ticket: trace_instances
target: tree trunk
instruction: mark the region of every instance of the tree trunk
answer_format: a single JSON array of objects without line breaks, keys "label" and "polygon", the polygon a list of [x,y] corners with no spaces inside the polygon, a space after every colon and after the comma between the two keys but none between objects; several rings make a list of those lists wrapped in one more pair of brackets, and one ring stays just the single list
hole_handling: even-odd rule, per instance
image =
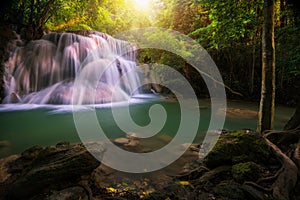
[{"label": "tree trunk", "polygon": [[275,55],[274,32],[274,8],[275,0],[264,0],[264,7],[263,12],[264,18],[262,40],[262,77],[261,96],[258,121],[258,131],[261,132],[272,129],[273,127],[275,104]]},{"label": "tree trunk", "polygon": [[280,14],[281,12],[280,19],[280,27],[285,27],[287,24],[287,18],[286,7],[287,5],[286,0],[280,0]]},{"label": "tree trunk", "polygon": [[255,41],[253,37],[252,46],[252,64],[251,68],[250,72],[251,70],[250,83],[250,95],[252,95],[254,90],[254,80],[255,70],[256,54],[256,50]]}]

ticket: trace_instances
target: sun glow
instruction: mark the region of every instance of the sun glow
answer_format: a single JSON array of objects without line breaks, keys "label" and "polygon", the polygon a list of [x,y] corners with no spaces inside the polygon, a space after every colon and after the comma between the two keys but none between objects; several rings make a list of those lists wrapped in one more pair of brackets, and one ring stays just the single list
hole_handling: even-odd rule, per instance
[{"label": "sun glow", "polygon": [[151,5],[151,0],[134,0],[134,2],[136,9],[144,11],[149,11],[151,6],[150,3]]}]

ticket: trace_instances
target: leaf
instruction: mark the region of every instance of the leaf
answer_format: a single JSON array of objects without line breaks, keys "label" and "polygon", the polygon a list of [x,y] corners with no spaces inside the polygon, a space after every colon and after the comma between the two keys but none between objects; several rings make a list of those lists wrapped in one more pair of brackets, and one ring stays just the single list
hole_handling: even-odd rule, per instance
[{"label": "leaf", "polygon": [[111,187],[107,188],[106,187],[107,192],[112,193],[116,193],[117,191],[115,188]]},{"label": "leaf", "polygon": [[189,181],[179,181],[178,183],[183,186],[186,186],[191,185]]}]

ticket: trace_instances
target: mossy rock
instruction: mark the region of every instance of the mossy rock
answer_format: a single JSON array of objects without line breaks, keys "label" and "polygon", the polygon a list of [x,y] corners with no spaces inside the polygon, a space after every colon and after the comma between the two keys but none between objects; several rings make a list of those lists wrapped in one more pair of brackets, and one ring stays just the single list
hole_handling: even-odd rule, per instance
[{"label": "mossy rock", "polygon": [[259,177],[260,167],[256,163],[252,162],[248,162],[244,163],[240,163],[232,166],[232,175],[235,180],[240,183],[242,183],[245,181],[256,181],[260,176]]},{"label": "mossy rock", "polygon": [[[55,146],[43,147],[37,146],[24,151],[19,158],[9,163],[8,170],[11,176],[3,184],[8,188],[2,196],[8,199],[29,199],[34,196],[54,190],[60,190],[73,185],[81,181],[83,176],[89,176],[93,171],[96,168],[102,163],[90,154],[90,150],[94,155],[98,155],[100,159],[105,151],[105,147],[103,143],[78,144],[60,143]],[[89,151],[87,150],[85,145],[89,145]]]},{"label": "mossy rock", "polygon": [[208,154],[203,161],[206,166],[210,168],[214,168],[223,165],[233,165],[242,162],[247,162],[251,161],[259,163],[263,163],[268,164],[272,156],[272,153],[265,141],[260,135],[254,132],[247,130],[239,130],[241,131],[228,132],[221,135],[213,149]]}]

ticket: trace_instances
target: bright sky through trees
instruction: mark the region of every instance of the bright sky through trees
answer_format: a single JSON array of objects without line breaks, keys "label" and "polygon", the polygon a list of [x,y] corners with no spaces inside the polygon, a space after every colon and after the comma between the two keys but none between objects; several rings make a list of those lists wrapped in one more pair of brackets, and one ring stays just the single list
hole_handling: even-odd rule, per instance
[{"label": "bright sky through trees", "polygon": [[151,0],[134,0],[134,2],[136,9],[143,11],[149,11],[151,7]]}]

